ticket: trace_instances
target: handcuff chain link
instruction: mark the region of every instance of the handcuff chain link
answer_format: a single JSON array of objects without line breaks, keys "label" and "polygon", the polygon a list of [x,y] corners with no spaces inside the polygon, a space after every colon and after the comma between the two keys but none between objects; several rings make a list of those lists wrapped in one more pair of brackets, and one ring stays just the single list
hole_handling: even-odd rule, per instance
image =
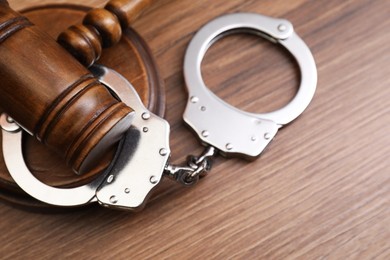
[{"label": "handcuff chain link", "polygon": [[198,182],[199,178],[203,177],[207,175],[211,169],[212,165],[212,159],[217,153],[217,149],[209,145],[199,157],[191,155],[187,156],[187,165],[183,166],[174,165],[168,164],[165,168],[165,172],[166,176],[186,186],[192,186]]}]

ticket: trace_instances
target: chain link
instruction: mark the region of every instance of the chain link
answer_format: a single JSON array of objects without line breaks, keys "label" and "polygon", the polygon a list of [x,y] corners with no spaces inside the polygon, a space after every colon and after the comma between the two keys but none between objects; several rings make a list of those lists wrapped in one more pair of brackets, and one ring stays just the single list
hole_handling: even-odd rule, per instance
[{"label": "chain link", "polygon": [[186,186],[191,186],[197,183],[200,177],[206,176],[211,169],[212,165],[212,158],[217,154],[217,150],[214,147],[210,146],[205,149],[205,151],[198,157],[192,155],[188,156],[187,161],[187,165],[185,166],[172,165],[168,164],[165,168],[165,174],[170,178]]}]

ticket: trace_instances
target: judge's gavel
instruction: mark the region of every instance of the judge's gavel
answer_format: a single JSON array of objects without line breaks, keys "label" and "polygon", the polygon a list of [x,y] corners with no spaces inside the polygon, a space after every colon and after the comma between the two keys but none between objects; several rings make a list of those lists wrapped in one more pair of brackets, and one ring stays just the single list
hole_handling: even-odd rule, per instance
[{"label": "judge's gavel", "polygon": [[46,34],[33,25],[29,20],[10,8],[6,0],[0,0],[0,106],[10,116],[7,120],[14,120],[32,135],[65,158],[66,162],[76,173],[81,174],[91,169],[99,158],[114,145],[118,142],[131,125],[134,114],[132,109],[116,99],[109,92],[85,67],[72,57],[69,52],[75,56],[78,60],[86,66],[92,65],[100,56],[103,47],[112,46],[121,39],[122,29],[128,27],[133,20],[150,4],[151,0],[111,0],[104,9],[95,9],[89,12],[85,18],[82,25],[73,26],[59,36],[58,42],[68,50],[68,52]]}]

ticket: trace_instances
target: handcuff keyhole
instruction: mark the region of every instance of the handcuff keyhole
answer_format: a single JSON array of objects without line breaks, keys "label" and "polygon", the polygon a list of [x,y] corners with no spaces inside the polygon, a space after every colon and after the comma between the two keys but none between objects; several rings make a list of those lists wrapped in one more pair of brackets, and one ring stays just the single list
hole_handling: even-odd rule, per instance
[{"label": "handcuff keyhole", "polygon": [[226,102],[244,111],[255,113],[264,113],[271,112],[283,107],[289,103],[296,94],[300,81],[300,72],[297,64],[293,56],[281,46],[273,43],[259,36],[247,33],[234,33],[226,36],[218,40],[208,50],[203,60],[201,69],[204,82],[209,89]]}]

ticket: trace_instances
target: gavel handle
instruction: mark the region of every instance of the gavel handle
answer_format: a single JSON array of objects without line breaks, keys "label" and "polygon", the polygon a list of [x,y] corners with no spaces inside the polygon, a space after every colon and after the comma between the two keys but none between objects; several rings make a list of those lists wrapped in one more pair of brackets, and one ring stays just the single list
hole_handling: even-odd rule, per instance
[{"label": "gavel handle", "polygon": [[84,65],[88,67],[94,64],[100,57],[103,49],[115,45],[122,38],[122,31],[130,26],[151,4],[154,0],[110,0],[104,8],[94,9],[88,12],[83,20],[82,24],[75,25],[70,27],[65,31],[59,35],[57,41],[80,62]]}]

